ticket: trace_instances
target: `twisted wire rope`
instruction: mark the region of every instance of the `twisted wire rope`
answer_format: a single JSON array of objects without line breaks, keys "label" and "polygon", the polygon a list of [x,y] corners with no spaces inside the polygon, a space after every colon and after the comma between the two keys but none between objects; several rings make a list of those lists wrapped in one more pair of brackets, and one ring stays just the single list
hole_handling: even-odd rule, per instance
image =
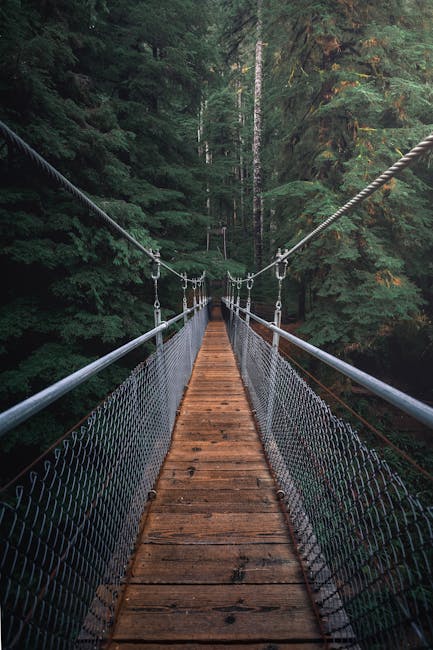
[{"label": "twisted wire rope", "polygon": [[[14,146],[31,161],[37,167],[54,181],[78,200],[79,202],[104,221],[109,227],[117,232],[132,245],[143,253],[154,262],[159,264],[171,273],[183,280],[184,276],[178,272],[135,239],[132,235],[112,218],[93,201],[86,196],[79,188],[72,183],[60,172],[17,134],[4,123],[0,120],[0,132],[6,141]],[[187,278],[187,282],[192,283],[192,279]],[[200,279],[205,279],[203,274]]]},{"label": "twisted wire rope", "polygon": [[[381,187],[403,170],[410,166],[413,162],[429,151],[433,149],[433,134],[430,134],[400,159],[351,199],[291,248],[283,253],[280,257],[263,268],[240,281],[245,284],[251,278],[255,279],[278,264],[287,259],[308,244],[337,220],[363,202]],[[230,273],[229,275],[230,280],[234,280]]]}]

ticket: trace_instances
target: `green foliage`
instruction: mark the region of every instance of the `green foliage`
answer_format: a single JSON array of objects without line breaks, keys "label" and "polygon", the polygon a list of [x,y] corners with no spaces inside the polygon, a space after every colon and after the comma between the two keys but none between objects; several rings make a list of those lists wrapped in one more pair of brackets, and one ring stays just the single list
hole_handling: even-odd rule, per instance
[{"label": "green foliage", "polygon": [[[201,275],[200,251],[205,245],[208,219],[204,214],[204,167],[198,156],[196,138],[203,83],[208,77],[209,50],[204,35],[208,22],[206,3],[190,0],[88,2],[84,0],[39,3],[5,0],[0,9],[3,36],[0,40],[0,117],[94,200],[146,247],[160,248],[163,257],[183,270],[194,268]],[[64,376],[153,326],[153,296],[147,259],[61,191],[10,146],[0,147],[0,169],[3,185],[0,199],[1,271],[10,281],[4,292],[4,308],[0,321],[0,352],[3,370],[0,397],[4,408]],[[20,438],[37,450],[74,422],[64,416],[69,412],[75,419],[113,387],[123,372],[121,368],[102,374],[34,424],[30,422]],[[164,276],[161,295],[169,312],[177,308],[181,293],[178,280]]]},{"label": "green foliage", "polygon": [[[321,2],[295,2],[283,7],[277,2],[268,3],[267,34],[266,114],[272,155],[268,158],[267,189],[265,197],[275,211],[280,237],[279,244],[294,245],[431,131],[431,62],[433,54],[431,5],[394,2],[384,7],[369,2],[356,5],[349,2]],[[428,329],[433,312],[432,296],[426,277],[433,247],[431,206],[432,192],[428,179],[428,158],[386,185],[353,213],[344,217],[290,262],[290,275],[299,292],[299,316],[306,319],[302,330],[314,343],[342,350],[379,350],[383,340],[400,331],[404,324],[424,320]]]}]

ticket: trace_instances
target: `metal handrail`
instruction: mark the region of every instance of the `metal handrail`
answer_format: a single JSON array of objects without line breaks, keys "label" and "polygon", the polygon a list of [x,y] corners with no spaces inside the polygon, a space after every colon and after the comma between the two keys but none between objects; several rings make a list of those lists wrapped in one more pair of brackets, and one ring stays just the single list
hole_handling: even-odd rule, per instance
[{"label": "metal handrail", "polygon": [[190,307],[178,315],[162,323],[153,329],[89,364],[17,404],[0,414],[0,437],[45,408],[87,380],[123,357],[161,332],[165,330],[195,310],[197,307]]},{"label": "metal handrail", "polygon": [[[376,395],[410,415],[423,424],[433,428],[433,408],[418,400],[353,366],[291,334],[245,309],[240,307],[239,311],[247,315],[254,320],[293,344],[356,382]],[[223,297],[223,303],[234,313],[231,303]]]}]

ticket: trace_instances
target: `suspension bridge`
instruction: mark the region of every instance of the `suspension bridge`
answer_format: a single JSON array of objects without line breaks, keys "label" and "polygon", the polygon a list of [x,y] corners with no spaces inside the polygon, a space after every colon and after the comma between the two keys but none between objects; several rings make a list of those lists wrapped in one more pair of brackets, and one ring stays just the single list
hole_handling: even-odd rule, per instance
[{"label": "suspension bridge", "polygon": [[[278,350],[282,337],[432,428],[433,409],[281,329],[281,289],[289,257],[433,145],[433,135],[426,139],[289,251],[279,252],[273,263],[246,278],[229,277],[221,308],[207,298],[205,275],[193,279],[174,270],[155,253],[146,249],[6,126],[0,123],[1,135],[151,260],[155,297],[155,328],[0,415],[1,436],[148,340],[155,340],[155,351],[77,427],[40,460],[3,488],[0,514],[2,638],[4,648],[29,649],[106,648],[113,650],[216,647],[307,650],[322,648],[432,648],[433,642],[433,509],[425,506],[376,450],[366,445],[351,424],[336,416]],[[266,271],[275,271],[279,286],[273,322],[268,322],[250,311],[254,279]],[[161,265],[178,277],[183,295],[183,312],[167,321],[162,321],[158,290]],[[253,330],[252,320],[268,330],[273,340],[269,344]],[[176,325],[177,331],[165,340],[163,335]]]}]

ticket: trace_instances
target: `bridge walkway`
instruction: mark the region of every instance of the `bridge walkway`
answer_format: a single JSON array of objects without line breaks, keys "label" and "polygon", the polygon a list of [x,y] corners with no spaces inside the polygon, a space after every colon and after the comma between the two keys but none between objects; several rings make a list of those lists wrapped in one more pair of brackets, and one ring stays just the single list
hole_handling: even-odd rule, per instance
[{"label": "bridge walkway", "polygon": [[284,517],[276,496],[276,488],[265,458],[234,356],[222,321],[210,321],[175,426],[172,446],[163,466],[157,486],[157,496],[146,512],[142,533],[118,614],[109,650],[136,650],[154,648],[196,649],[218,647],[282,650],[317,650],[324,647],[323,642]]}]

